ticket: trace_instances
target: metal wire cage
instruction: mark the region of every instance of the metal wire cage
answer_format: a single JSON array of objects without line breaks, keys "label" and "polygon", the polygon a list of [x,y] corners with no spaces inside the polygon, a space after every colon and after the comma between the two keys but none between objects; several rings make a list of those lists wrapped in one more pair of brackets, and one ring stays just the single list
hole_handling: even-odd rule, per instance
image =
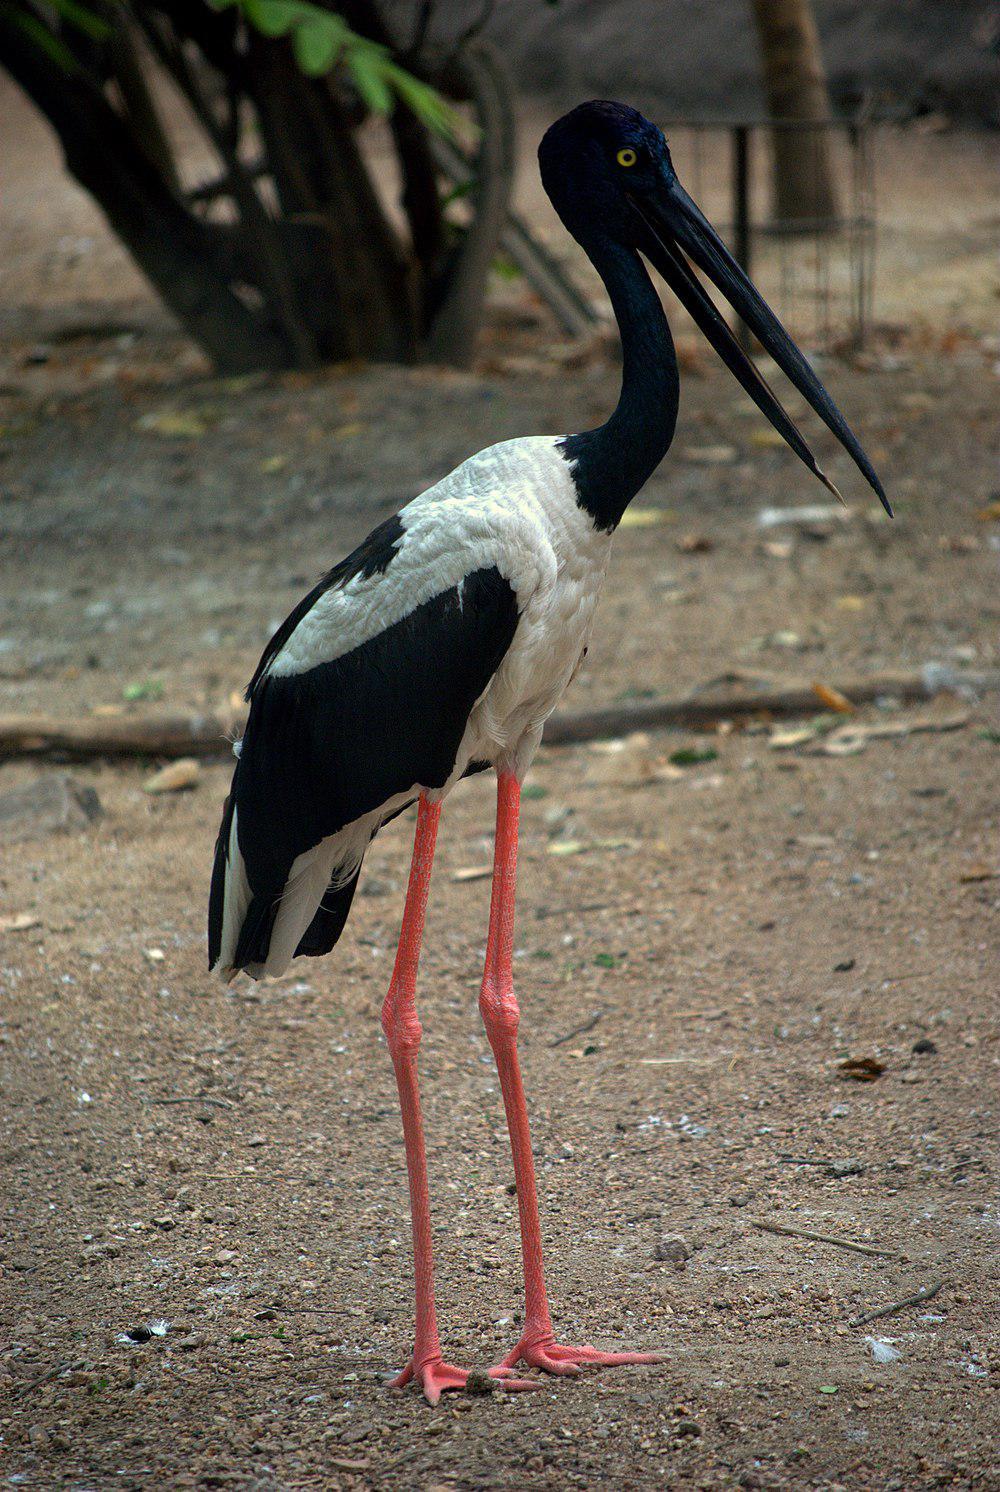
[{"label": "metal wire cage", "polygon": [[[876,203],[871,120],[868,116],[817,122],[760,117],[741,119],[674,119],[662,124],[680,177],[795,338],[816,351],[863,347],[872,327],[876,244]],[[778,131],[793,133],[800,149],[800,169],[807,174],[829,168],[835,187],[837,206],[831,215],[789,218],[777,215],[773,185],[775,143]],[[738,327],[741,340],[749,342],[747,329]]]}]

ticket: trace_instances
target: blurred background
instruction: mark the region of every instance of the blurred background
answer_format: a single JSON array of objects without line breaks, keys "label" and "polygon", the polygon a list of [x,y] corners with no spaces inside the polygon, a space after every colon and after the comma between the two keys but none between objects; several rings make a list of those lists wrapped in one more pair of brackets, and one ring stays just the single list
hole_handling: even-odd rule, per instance
[{"label": "blurred background", "polygon": [[[1000,473],[1000,10],[984,0],[513,1],[507,4],[4,0],[0,17],[0,1032],[8,1181],[0,1265],[14,1308],[0,1346],[1,1424],[18,1485],[460,1488],[542,1486],[982,1486],[995,1484],[996,1151]],[[882,475],[898,516],[890,522],[811,414],[802,427],[850,506],[832,506],[669,300],[683,383],[676,442],[623,524],[590,655],[563,709],[613,712],[596,731],[551,733],[526,786],[519,944],[524,1056],[558,1309],[568,1335],[631,1336],[670,1349],[664,1372],[460,1402],[425,1417],[379,1375],[408,1352],[408,1221],[392,1076],[377,1020],[398,928],[410,823],[379,835],[344,944],[271,986],[209,984],[202,927],[210,858],[248,678],[267,636],[315,579],[400,504],[493,440],[598,424],[618,397],[618,341],[602,285],[543,197],[534,156],[541,133],[562,110],[592,96],[621,97],[664,126],[679,175],[818,368]],[[449,800],[425,959],[425,1096],[448,1341],[475,1360],[491,1361],[519,1311],[516,1217],[493,1067],[474,1013],[491,847],[490,784],[472,780]],[[945,1281],[931,1310],[860,1327],[865,1312]],[[766,1233],[761,1217],[852,1240],[848,1250]]]}]

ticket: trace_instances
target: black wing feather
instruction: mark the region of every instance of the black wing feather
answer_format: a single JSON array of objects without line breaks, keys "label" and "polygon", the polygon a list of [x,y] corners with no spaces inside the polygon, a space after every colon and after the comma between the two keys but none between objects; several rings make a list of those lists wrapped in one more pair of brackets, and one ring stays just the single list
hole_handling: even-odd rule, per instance
[{"label": "black wing feather", "polygon": [[250,700],[256,687],[269,665],[315,602],[326,592],[358,576],[368,579],[378,573],[384,573],[397,552],[405,531],[398,512],[375,528],[359,546],[330,570],[297,604],[278,628],[267,644],[245,693],[246,700]]},{"label": "black wing feather", "polygon": [[[249,717],[217,852],[224,869],[232,807],[238,810],[238,838],[253,898],[238,941],[236,966],[264,962],[278,903],[294,859],[326,838],[414,786],[442,787],[452,773],[470,713],[499,666],[513,639],[519,617],[515,592],[496,567],[486,567],[469,574],[462,583],[426,601],[371,640],[332,661],[295,675],[277,676],[265,671],[277,648],[271,645],[254,677]],[[212,896],[210,947],[218,949],[222,912],[221,896]],[[327,941],[334,921],[316,929],[317,940]],[[290,636],[290,619],[276,635]]]}]

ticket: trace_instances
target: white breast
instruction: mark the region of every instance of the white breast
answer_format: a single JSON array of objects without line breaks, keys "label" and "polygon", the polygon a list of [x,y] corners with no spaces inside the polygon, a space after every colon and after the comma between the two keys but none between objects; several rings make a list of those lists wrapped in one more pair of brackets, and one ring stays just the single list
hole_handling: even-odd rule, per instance
[{"label": "white breast", "polygon": [[292,676],[334,659],[366,643],[441,592],[461,585],[467,574],[494,565],[513,587],[521,615],[515,638],[501,666],[475,708],[456,764],[455,781],[470,760],[512,760],[525,767],[541,734],[541,727],[567,686],[586,647],[611,548],[611,536],[599,530],[578,503],[568,463],[556,446],[561,437],[530,437],[500,443],[477,454],[403,508],[399,515],[403,531],[397,550],[384,572],[356,576],[320,595],[270,663],[272,675]]}]

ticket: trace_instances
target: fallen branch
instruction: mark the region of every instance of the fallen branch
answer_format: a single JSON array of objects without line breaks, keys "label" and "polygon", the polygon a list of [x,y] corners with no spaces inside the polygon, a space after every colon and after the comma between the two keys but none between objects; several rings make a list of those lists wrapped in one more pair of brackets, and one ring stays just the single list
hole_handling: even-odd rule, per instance
[{"label": "fallen branch", "polygon": [[558,1047],[578,1036],[583,1035],[594,1029],[605,1013],[602,1009],[589,1019],[562,1035],[553,1039],[549,1043],[550,1048]]},{"label": "fallen branch", "polygon": [[[755,691],[734,691],[709,697],[690,696],[681,700],[652,700],[604,710],[555,714],[545,727],[545,745],[562,745],[604,737],[624,736],[636,731],[670,727],[698,728],[760,717],[815,715],[821,707],[812,683],[781,688]],[[857,706],[886,696],[905,702],[925,701],[942,692],[968,688],[983,692],[1000,690],[1000,669],[967,675],[935,665],[913,673],[881,675],[835,683],[834,688]]]},{"label": "fallen branch", "polygon": [[879,1319],[899,1313],[906,1309],[923,1303],[936,1297],[944,1286],[945,1280],[939,1280],[931,1286],[922,1288],[915,1293],[898,1302],[876,1309],[849,1320],[848,1325],[858,1327]]},{"label": "fallen branch", "polygon": [[82,1360],[76,1363],[65,1362],[47,1370],[29,1381],[13,1384],[12,1393],[16,1395],[24,1395],[43,1385],[53,1381],[66,1372],[82,1369],[85,1365]]},{"label": "fallen branch", "polygon": [[144,1096],[144,1101],[151,1104],[162,1105],[177,1105],[189,1103],[201,1103],[226,1109],[232,1109],[235,1104],[225,1099],[200,1095],[162,1097]]},{"label": "fallen branch", "polygon": [[796,1227],[791,1225],[774,1223],[764,1219],[748,1219],[754,1227],[775,1234],[786,1235],[829,1244],[867,1255],[890,1257],[897,1257],[895,1252],[838,1237]]},{"label": "fallen branch", "polygon": [[[79,721],[65,721],[44,717],[0,717],[0,759],[20,757],[53,757],[61,759],[88,760],[96,758],[221,757],[232,754],[231,739],[235,721],[211,715],[196,714],[185,716],[163,716],[104,718]],[[241,721],[236,727],[237,735],[242,728]]]},{"label": "fallen branch", "polygon": [[[208,714],[180,716],[132,716],[67,722],[47,717],[0,717],[0,760],[23,757],[54,758],[67,760],[194,757],[223,759],[231,754],[231,740],[242,732],[245,719]],[[676,727],[696,729],[761,717],[815,715],[819,702],[811,683],[767,690],[733,691],[708,697],[694,695],[678,700],[654,700],[595,711],[556,713],[547,723],[543,742],[550,747],[604,738],[624,736],[636,731]],[[833,686],[854,704],[870,703],[884,696],[905,702],[928,700],[945,691],[1000,692],[1000,670],[973,673],[955,671],[935,664],[913,673],[880,675],[841,682]]]}]

